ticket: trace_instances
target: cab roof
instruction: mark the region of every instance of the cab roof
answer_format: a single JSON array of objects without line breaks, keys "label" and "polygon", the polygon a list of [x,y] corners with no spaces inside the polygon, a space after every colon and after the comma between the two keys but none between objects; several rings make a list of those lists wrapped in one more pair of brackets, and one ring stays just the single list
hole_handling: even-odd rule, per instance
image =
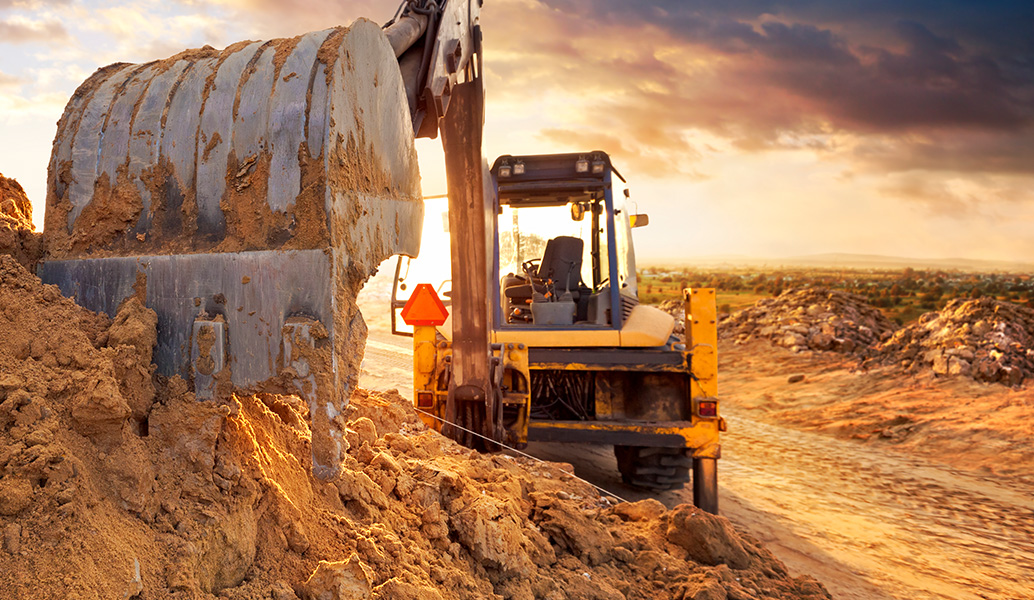
[{"label": "cab roof", "polygon": [[[622,175],[613,167],[608,153],[599,150],[586,152],[534,155],[504,155],[496,159],[491,170],[498,187],[500,205],[541,206],[557,206],[575,202],[585,202],[601,198],[607,185],[607,174],[613,173],[624,182]],[[521,167],[524,172],[518,174]]]}]

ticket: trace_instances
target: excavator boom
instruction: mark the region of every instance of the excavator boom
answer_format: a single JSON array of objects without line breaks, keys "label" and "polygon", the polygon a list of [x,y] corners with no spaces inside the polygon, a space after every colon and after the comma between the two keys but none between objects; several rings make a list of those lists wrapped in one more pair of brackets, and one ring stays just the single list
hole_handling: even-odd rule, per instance
[{"label": "excavator boom", "polygon": [[445,418],[450,422],[443,431],[470,446],[478,445],[478,439],[463,430],[479,432],[493,438],[494,395],[490,381],[491,361],[488,287],[490,244],[486,219],[493,214],[487,164],[482,155],[482,134],[484,118],[484,94],[481,57],[481,31],[478,23],[480,0],[446,0],[441,4],[427,0],[403,2],[395,20],[386,26],[386,34],[396,49],[406,86],[416,137],[434,137],[441,131],[446,165],[452,272],[453,340],[451,382]]}]

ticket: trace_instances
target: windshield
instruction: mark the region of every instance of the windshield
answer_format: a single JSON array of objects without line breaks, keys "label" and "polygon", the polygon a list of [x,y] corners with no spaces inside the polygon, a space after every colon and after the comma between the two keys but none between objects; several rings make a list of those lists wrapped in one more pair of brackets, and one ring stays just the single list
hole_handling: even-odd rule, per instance
[{"label": "windshield", "polygon": [[[563,236],[576,237],[583,241],[581,280],[591,287],[594,283],[592,268],[592,217],[588,210],[578,222],[572,218],[572,212],[569,205],[558,206],[514,208],[510,206],[503,206],[498,219],[500,275],[524,273],[523,263],[542,258],[547,242],[551,239]],[[603,254],[603,267],[606,271],[606,254]]]}]

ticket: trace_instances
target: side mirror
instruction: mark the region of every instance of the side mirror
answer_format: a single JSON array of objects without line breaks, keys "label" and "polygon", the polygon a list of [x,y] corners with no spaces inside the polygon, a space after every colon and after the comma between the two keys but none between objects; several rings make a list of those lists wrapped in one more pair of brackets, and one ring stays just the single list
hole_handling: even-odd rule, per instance
[{"label": "side mirror", "polygon": [[585,207],[581,203],[573,202],[570,206],[571,217],[573,221],[582,221],[584,216],[585,211]]},{"label": "side mirror", "polygon": [[630,227],[634,228],[639,227],[645,226],[649,224],[649,218],[647,214],[635,214],[630,216]]}]

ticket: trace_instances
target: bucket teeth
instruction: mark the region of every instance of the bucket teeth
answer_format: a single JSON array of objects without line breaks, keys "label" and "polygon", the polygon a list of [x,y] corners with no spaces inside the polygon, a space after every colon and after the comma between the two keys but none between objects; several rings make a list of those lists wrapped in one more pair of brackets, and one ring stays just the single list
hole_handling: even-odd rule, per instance
[{"label": "bucket teeth", "polygon": [[195,320],[193,324],[191,340],[191,362],[196,395],[198,399],[211,400],[218,398],[218,383],[221,378],[225,379],[227,344],[227,330],[225,320],[221,317],[212,318],[202,317]]}]

